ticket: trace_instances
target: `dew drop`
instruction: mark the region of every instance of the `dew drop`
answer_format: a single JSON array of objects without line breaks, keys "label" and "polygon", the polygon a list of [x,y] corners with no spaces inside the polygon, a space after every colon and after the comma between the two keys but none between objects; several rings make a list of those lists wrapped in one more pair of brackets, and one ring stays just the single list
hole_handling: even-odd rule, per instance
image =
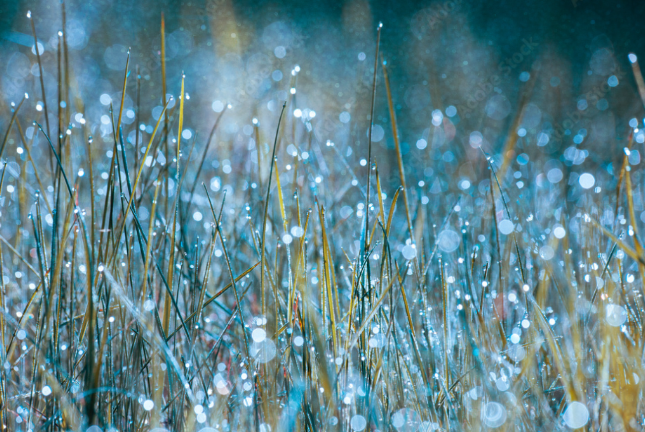
[{"label": "dew drop", "polygon": [[419,415],[415,411],[411,409],[403,408],[394,413],[391,420],[393,426],[400,432],[414,432],[418,430],[420,419]]},{"label": "dew drop", "polygon": [[453,252],[459,247],[461,239],[458,233],[450,229],[446,229],[440,233],[437,240],[439,249],[444,252],[449,253]]},{"label": "dew drop", "polygon": [[615,304],[608,304],[606,307],[606,318],[607,324],[614,327],[618,327],[625,323],[627,319],[627,314],[626,310],[622,306]]},{"label": "dew drop", "polygon": [[566,233],[565,229],[561,226],[556,226],[553,231],[554,236],[559,239],[561,239],[565,237]]},{"label": "dew drop", "polygon": [[500,426],[505,422],[507,415],[505,407],[499,403],[495,402],[488,402],[484,407],[482,411],[483,420],[486,425],[491,428],[496,428]]},{"label": "dew drop", "polygon": [[404,246],[402,250],[403,257],[407,260],[411,260],[415,258],[417,254],[415,245],[409,244],[405,246]]},{"label": "dew drop", "polygon": [[352,417],[350,423],[352,430],[358,432],[362,431],[366,428],[367,424],[366,418],[362,416],[357,414]]},{"label": "dew drop", "polygon": [[266,338],[259,343],[256,342],[251,346],[250,353],[259,363],[267,363],[273,359],[276,355],[276,344],[270,339]]},{"label": "dew drop", "polygon": [[514,345],[510,347],[508,351],[508,355],[514,362],[518,362],[525,358],[525,354],[526,356],[526,351],[523,346],[518,344],[519,345]]},{"label": "dew drop", "polygon": [[266,331],[261,328],[257,328],[253,330],[252,334],[252,338],[255,342],[259,343],[265,340],[266,336]]},{"label": "dew drop", "polygon": [[589,189],[593,187],[595,183],[595,179],[593,175],[589,173],[583,173],[579,178],[579,184],[585,189]]},{"label": "dew drop", "polygon": [[512,233],[514,229],[514,225],[513,222],[508,219],[502,219],[498,224],[498,228],[501,233],[505,235],[508,235]]},{"label": "dew drop", "polygon": [[293,226],[290,231],[292,236],[298,238],[302,237],[304,234],[304,230],[303,228],[298,226]]},{"label": "dew drop", "polygon": [[550,260],[552,259],[554,255],[554,251],[552,247],[547,245],[540,247],[540,257],[546,261]]},{"label": "dew drop", "polygon": [[564,413],[563,418],[567,426],[573,429],[577,429],[581,428],[586,425],[589,419],[589,412],[587,408],[582,402],[574,401],[568,405]]}]

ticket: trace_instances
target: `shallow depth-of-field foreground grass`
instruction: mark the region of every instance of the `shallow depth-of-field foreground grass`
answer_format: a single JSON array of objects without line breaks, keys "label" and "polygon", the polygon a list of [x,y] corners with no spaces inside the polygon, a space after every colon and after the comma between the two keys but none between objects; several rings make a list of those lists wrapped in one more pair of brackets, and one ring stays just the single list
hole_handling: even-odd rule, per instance
[{"label": "shallow depth-of-field foreground grass", "polygon": [[[100,126],[84,118],[86,102],[77,91],[63,32],[58,36],[56,100],[43,98],[45,83],[35,78],[33,92],[2,113],[0,277],[0,417],[5,430],[80,431],[462,431],[642,430],[644,422],[645,251],[641,242],[643,199],[639,149],[644,137],[635,118],[615,146],[605,146],[598,157],[564,143],[584,139],[585,132],[547,135],[520,128],[533,87],[543,72],[535,67],[520,101],[514,105],[507,134],[491,137],[465,127],[454,107],[435,111],[427,121],[431,131],[416,147],[433,151],[433,134],[459,136],[442,146],[441,170],[419,173],[402,153],[386,53],[368,52],[371,82],[364,111],[353,116],[360,130],[368,130],[357,143],[333,142],[317,124],[324,115],[299,106],[296,96],[309,90],[297,86],[298,66],[285,80],[287,99],[266,122],[223,105],[209,121],[212,129],[185,133],[184,124],[200,111],[183,89],[191,74],[181,77],[181,87],[167,89],[163,23],[160,70],[151,76],[157,93],[148,95],[128,54],[120,99],[104,105]],[[395,150],[372,144],[370,120],[384,100],[389,114],[385,138]],[[153,123],[139,133],[139,99],[160,99],[168,92],[177,95],[166,100]],[[241,116],[248,129],[244,143],[215,140],[230,115]],[[643,83],[635,54],[631,56],[633,74],[622,79],[639,103],[638,83]],[[543,155],[545,141],[563,140],[558,151]],[[121,109],[126,95],[137,101],[134,110]],[[37,69],[43,65],[35,49],[27,54]],[[136,114],[134,126],[122,120]]]}]

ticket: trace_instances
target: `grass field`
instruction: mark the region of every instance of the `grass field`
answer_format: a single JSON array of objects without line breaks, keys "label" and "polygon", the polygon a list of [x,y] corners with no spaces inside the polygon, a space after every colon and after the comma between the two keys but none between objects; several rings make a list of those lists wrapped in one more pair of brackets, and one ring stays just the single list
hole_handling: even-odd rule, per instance
[{"label": "grass field", "polygon": [[[45,82],[36,80],[37,92],[15,102],[4,116],[1,156],[0,317],[0,417],[5,430],[38,431],[421,431],[640,431],[644,428],[645,251],[641,240],[643,197],[639,150],[644,139],[641,121],[634,119],[612,147],[583,149],[569,144],[586,139],[587,130],[571,131],[576,114],[556,118],[551,134],[523,128],[540,71],[531,72],[511,113],[508,133],[494,136],[464,127],[462,107],[433,110],[429,132],[415,147],[433,155],[436,171],[423,175],[402,148],[388,63],[378,49],[381,27],[375,30],[377,52],[367,53],[371,79],[366,105],[371,110],[354,116],[367,133],[353,148],[325,136],[324,116],[299,106],[295,95],[309,91],[296,85],[300,67],[292,69],[286,99],[268,123],[243,112],[248,128],[244,143],[222,143],[218,137],[233,108],[223,104],[207,130],[188,134],[184,124],[202,108],[192,105],[183,85],[191,76],[181,76],[181,88],[167,89],[164,21],[160,25],[160,73],[152,76],[156,95],[143,94],[139,75],[128,54],[120,97],[104,107],[102,123],[109,133],[93,138],[98,128],[85,118],[86,103],[77,91],[63,32],[58,36],[56,101],[45,97]],[[150,129],[138,134],[140,98],[159,98],[172,92]],[[375,106],[385,99],[389,115],[385,132],[394,149],[388,152],[373,144]],[[636,55],[629,55],[632,70],[620,76],[638,104],[645,91]],[[123,124],[125,95],[136,101],[134,129]],[[484,104],[468,109],[472,117],[486,121]],[[619,82],[614,75],[597,93],[602,97]],[[43,76],[41,59],[34,48],[30,58]],[[223,144],[233,157],[220,161]],[[448,135],[461,138],[438,145]],[[549,142],[550,156],[541,150]]]}]

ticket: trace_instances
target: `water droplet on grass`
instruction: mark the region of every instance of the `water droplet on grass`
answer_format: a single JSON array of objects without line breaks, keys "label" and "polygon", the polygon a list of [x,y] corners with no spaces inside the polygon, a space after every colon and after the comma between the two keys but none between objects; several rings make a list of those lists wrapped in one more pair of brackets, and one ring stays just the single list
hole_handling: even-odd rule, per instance
[{"label": "water droplet on grass", "polygon": [[606,318],[607,324],[614,327],[618,327],[625,323],[627,319],[627,314],[626,310],[622,306],[615,304],[608,304],[606,307]]},{"label": "water droplet on grass", "polygon": [[441,251],[448,253],[455,251],[459,247],[460,243],[460,237],[458,233],[450,229],[446,229],[439,234],[438,239],[438,246]]},{"label": "water droplet on grass", "polygon": [[252,338],[255,342],[259,343],[265,340],[266,338],[266,331],[261,328],[257,328],[253,330],[252,334]]},{"label": "water droplet on grass", "polygon": [[589,189],[593,187],[595,183],[595,179],[593,175],[589,173],[583,173],[579,178],[579,184],[585,189]]},{"label": "water droplet on grass", "polygon": [[498,224],[498,228],[501,234],[508,235],[512,233],[514,229],[514,225],[513,222],[508,219],[502,219]]},{"label": "water droplet on grass", "polygon": [[400,432],[413,432],[418,430],[420,419],[419,415],[415,411],[411,409],[403,408],[393,414],[391,421],[393,426]]},{"label": "water droplet on grass", "polygon": [[258,343],[257,342],[253,343],[250,350],[250,354],[260,363],[267,363],[273,359],[276,355],[276,345],[271,339],[265,338],[262,342]]},{"label": "water droplet on grass", "polygon": [[352,430],[353,430],[357,432],[363,431],[366,427],[367,426],[367,422],[365,418],[361,415],[354,415],[351,420],[350,423]]},{"label": "water droplet on grass", "polygon": [[402,250],[402,254],[406,260],[411,260],[415,258],[417,254],[415,245],[408,244],[410,245],[406,245]]},{"label": "water droplet on grass", "polygon": [[582,402],[575,401],[569,404],[564,413],[563,418],[567,426],[573,429],[577,429],[581,428],[586,425],[589,419],[589,412],[587,408]]},{"label": "water droplet on grass", "polygon": [[144,310],[147,311],[151,311],[154,309],[155,305],[154,301],[149,299],[144,302]]},{"label": "water droplet on grass", "polygon": [[496,428],[500,426],[505,422],[507,415],[505,407],[499,403],[495,402],[488,402],[483,408],[482,413],[482,417],[484,422],[488,427],[492,428]]}]

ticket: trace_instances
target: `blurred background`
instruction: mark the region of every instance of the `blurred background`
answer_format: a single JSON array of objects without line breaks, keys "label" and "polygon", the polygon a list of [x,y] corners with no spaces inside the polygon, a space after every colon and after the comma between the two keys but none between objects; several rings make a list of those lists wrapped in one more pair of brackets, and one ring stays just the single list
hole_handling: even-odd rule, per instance
[{"label": "blurred background", "polygon": [[[347,174],[347,166],[358,172],[366,152],[377,25],[382,21],[381,54],[387,65],[406,173],[418,196],[467,191],[488,179],[478,146],[498,159],[510,137],[516,142],[512,159],[516,170],[505,171],[506,182],[564,184],[564,194],[576,194],[565,186],[576,183],[577,170],[593,171],[599,182],[614,179],[613,167],[632,127],[643,122],[644,113],[627,54],[645,55],[645,41],[640,37],[645,7],[641,2],[595,2],[583,0],[481,2],[464,0],[379,2],[360,0],[307,2],[227,0],[159,1],[72,1],[65,2],[71,96],[83,99],[83,113],[77,117],[80,105],[72,103],[71,122],[75,128],[84,117],[95,141],[109,150],[113,142],[109,105],[119,106],[127,51],[131,47],[130,70],[140,73],[140,142],[147,142],[161,111],[160,23],[164,12],[166,29],[167,94],[178,96],[182,72],[186,74],[187,110],[184,138],[201,149],[218,114],[231,104],[218,130],[203,173],[214,190],[237,181],[230,176],[257,171],[252,119],[259,120],[260,145],[271,144],[282,102],[290,97],[292,85],[297,91],[287,113],[285,127],[295,132],[280,149],[282,156],[292,143],[302,152],[312,130],[317,167],[323,175]],[[21,112],[29,118],[39,118],[42,99],[28,11],[32,10],[42,56],[50,125],[57,125],[57,33],[62,29],[61,4],[57,1],[4,1],[0,7],[0,44],[1,72],[0,129],[4,130],[10,118],[10,103],[18,103],[26,91],[31,95]],[[400,184],[395,163],[394,142],[382,71],[379,66],[373,136],[375,158],[388,194]],[[124,134],[133,146],[136,128],[136,81],[131,74],[122,119]],[[25,158],[9,145],[5,158]],[[33,149],[43,152],[45,142],[37,136]],[[84,146],[79,144],[76,165],[82,165]],[[629,161],[640,164],[638,149]],[[338,188],[352,177],[340,176]],[[637,198],[637,209],[642,210],[642,200]],[[645,141],[642,131],[635,141]],[[324,149],[333,142],[335,151]]]}]

